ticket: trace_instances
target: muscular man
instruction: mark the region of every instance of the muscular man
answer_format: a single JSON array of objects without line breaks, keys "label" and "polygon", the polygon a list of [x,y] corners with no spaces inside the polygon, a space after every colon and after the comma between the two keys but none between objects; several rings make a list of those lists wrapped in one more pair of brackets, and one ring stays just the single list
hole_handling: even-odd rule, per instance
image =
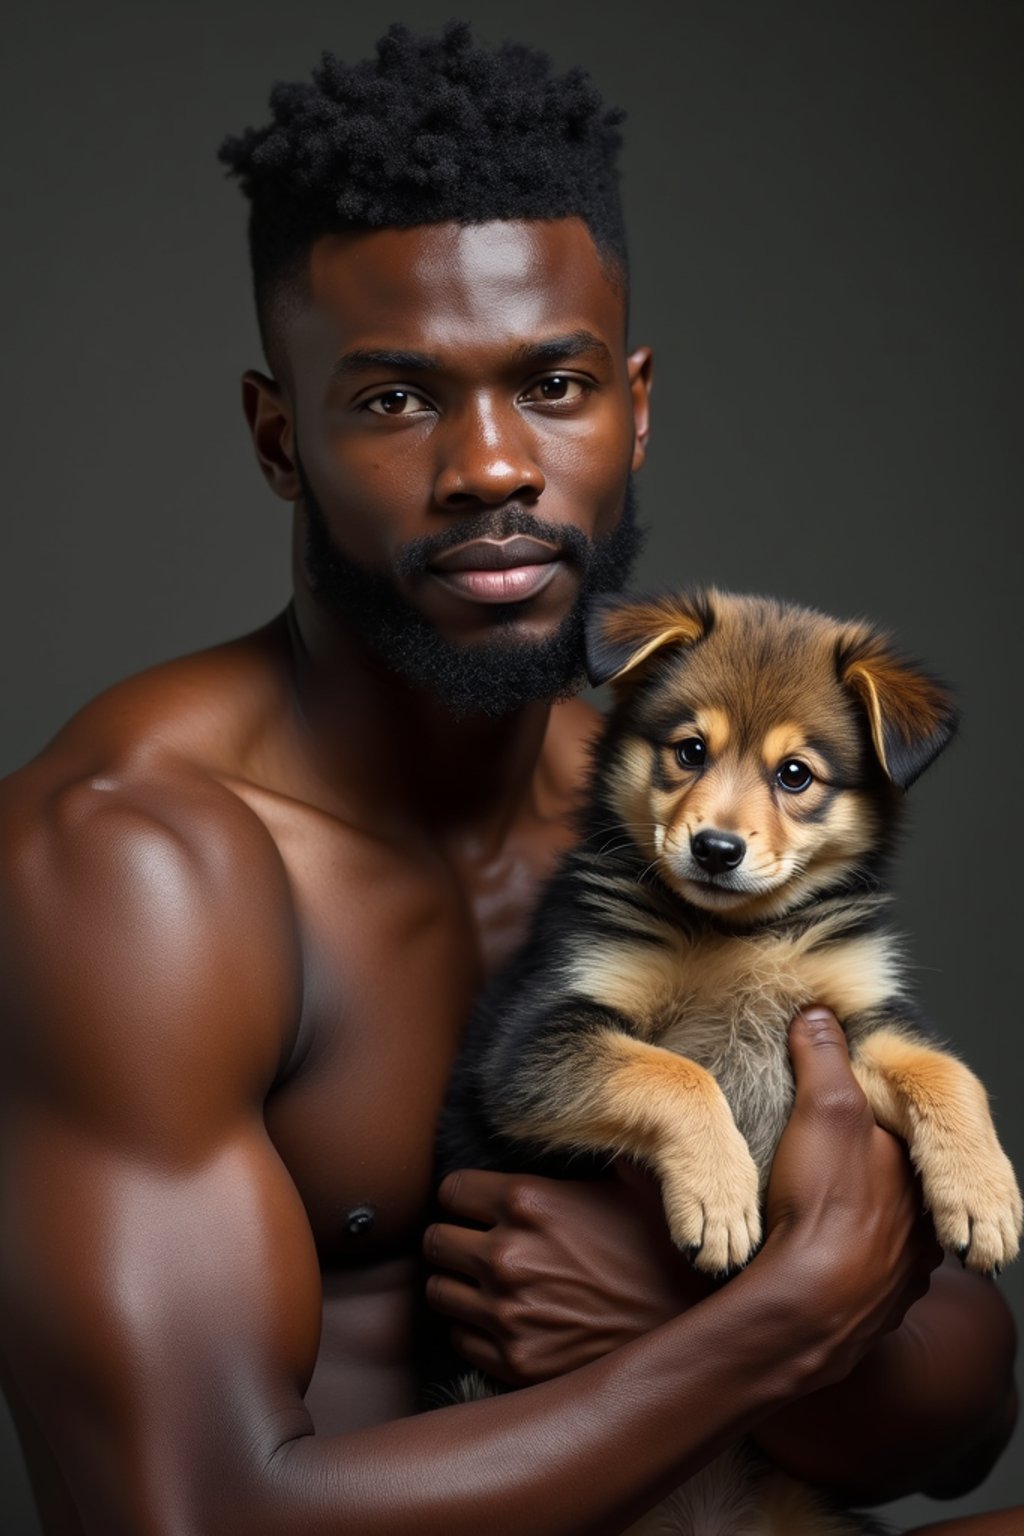
[{"label": "muscular man", "polygon": [[[772,1173],[765,1247],[742,1274],[702,1295],[664,1237],[657,1200],[631,1174],[585,1186],[463,1172],[441,1192],[449,1212],[475,1226],[429,1222],[433,1131],[461,1024],[479,986],[518,941],[538,886],[567,842],[593,713],[569,697],[579,681],[581,610],[588,594],[624,582],[636,544],[631,485],[647,443],[650,350],[626,348],[626,259],[615,177],[616,124],[586,80],[521,49],[479,52],[459,27],[433,42],[391,31],[373,62],[350,69],[328,57],[311,85],[278,86],[269,127],[228,142],[222,153],[252,201],[252,263],[269,373],[246,373],[243,402],[264,477],[295,510],[295,600],[261,631],[125,682],[93,702],[2,793],[3,1030],[2,1363],[47,1534],[478,1536],[614,1533],[738,1436],[751,1431],[783,1466],[862,1499],[963,1490],[985,1473],[1013,1426],[1012,1327],[991,1284],[936,1265],[937,1257],[901,1147],[871,1122],[833,1020],[811,1013],[793,1027],[797,1103]],[[469,1360],[532,1390],[420,1414],[414,1373],[423,1248],[433,1268],[425,1291]]]}]

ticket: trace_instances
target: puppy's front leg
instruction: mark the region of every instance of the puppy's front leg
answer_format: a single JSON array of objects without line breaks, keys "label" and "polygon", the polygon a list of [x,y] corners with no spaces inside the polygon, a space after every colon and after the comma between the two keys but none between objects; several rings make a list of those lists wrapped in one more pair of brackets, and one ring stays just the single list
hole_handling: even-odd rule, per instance
[{"label": "puppy's front leg", "polygon": [[529,1106],[521,1099],[511,1114],[508,1099],[500,1120],[506,1133],[555,1146],[630,1154],[650,1165],[659,1177],[670,1233],[678,1246],[689,1252],[696,1267],[715,1274],[742,1265],[761,1239],[757,1170],[719,1085],[708,1071],[686,1058],[607,1026],[584,1034],[561,1060],[550,1056],[543,1072],[532,1072],[534,1089]]},{"label": "puppy's front leg", "polygon": [[1022,1224],[1022,1199],[1011,1165],[998,1142],[983,1086],[968,1068],[947,1054],[886,1028],[863,1037],[856,1046],[852,1066],[879,1123],[904,1138],[921,1177],[926,1205],[931,1212],[940,1244],[959,1254],[971,1268],[988,1273],[1016,1257]]}]

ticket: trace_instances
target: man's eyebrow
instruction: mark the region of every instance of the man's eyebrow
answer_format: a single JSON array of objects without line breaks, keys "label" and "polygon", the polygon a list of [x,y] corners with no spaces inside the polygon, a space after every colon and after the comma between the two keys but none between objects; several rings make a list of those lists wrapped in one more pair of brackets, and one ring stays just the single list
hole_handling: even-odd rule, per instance
[{"label": "man's eyebrow", "polygon": [[[332,366],[332,376],[341,377],[381,370],[408,373],[443,372],[444,361],[435,355],[402,349],[357,348],[346,352]],[[611,361],[611,349],[597,336],[583,328],[565,334],[525,343],[515,349],[514,358],[517,366],[538,366],[560,362],[570,362],[588,356],[597,356],[603,361]]]},{"label": "man's eyebrow", "polygon": [[517,362],[538,364],[577,360],[586,356],[598,356],[604,361],[611,361],[612,354],[606,343],[593,333],[580,329],[566,334],[523,345],[517,350]]},{"label": "man's eyebrow", "polygon": [[334,364],[332,370],[333,375],[338,377],[370,371],[393,370],[400,372],[436,372],[442,369],[442,361],[435,356],[414,351],[386,349],[354,349],[342,355]]}]

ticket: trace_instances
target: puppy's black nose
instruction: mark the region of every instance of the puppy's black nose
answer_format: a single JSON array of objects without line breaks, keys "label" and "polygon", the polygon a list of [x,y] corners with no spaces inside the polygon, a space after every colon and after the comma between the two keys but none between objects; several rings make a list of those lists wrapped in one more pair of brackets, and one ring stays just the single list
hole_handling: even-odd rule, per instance
[{"label": "puppy's black nose", "polygon": [[691,838],[691,850],[695,859],[711,875],[734,869],[743,861],[746,849],[745,841],[736,835],[715,830],[700,831]]}]

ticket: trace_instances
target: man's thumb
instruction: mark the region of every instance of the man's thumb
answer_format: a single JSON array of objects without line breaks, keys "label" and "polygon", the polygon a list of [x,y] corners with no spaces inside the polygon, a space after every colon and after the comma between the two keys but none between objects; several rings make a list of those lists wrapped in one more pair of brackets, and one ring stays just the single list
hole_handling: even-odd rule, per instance
[{"label": "man's thumb", "polygon": [[791,1025],[789,1037],[790,1052],[798,1088],[815,1088],[850,1077],[848,1049],[845,1035],[831,1010],[815,1005],[801,1010],[795,1017]]}]

